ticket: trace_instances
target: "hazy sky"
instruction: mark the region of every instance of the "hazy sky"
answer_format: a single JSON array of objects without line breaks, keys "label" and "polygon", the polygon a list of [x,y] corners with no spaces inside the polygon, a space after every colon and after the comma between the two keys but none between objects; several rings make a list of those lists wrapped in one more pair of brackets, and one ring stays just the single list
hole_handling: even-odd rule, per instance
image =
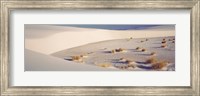
[{"label": "hazy sky", "polygon": [[93,24],[89,25],[85,24],[68,25],[67,24],[65,25],[57,25],[60,26],[68,26],[73,27],[88,28],[102,29],[113,30],[142,30],[147,29],[158,26],[163,27],[170,28],[171,27],[175,27],[175,25],[119,25],[115,24],[117,25],[112,24],[114,25],[109,24],[105,25],[101,24],[96,25],[98,24]]}]

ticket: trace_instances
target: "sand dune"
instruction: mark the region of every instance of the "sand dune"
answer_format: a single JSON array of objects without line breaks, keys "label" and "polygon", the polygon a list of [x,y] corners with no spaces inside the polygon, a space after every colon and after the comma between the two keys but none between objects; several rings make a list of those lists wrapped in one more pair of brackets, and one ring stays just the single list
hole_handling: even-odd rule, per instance
[{"label": "sand dune", "polygon": [[143,38],[158,37],[175,36],[175,30],[173,29],[168,29],[168,30],[156,27],[157,28],[153,28],[146,30],[128,30],[124,31],[122,30],[118,31],[112,30],[94,29],[86,28],[79,28],[62,26],[44,25],[25,25],[25,48],[33,51],[45,54],[50,54],[63,50],[70,48],[75,47],[82,45],[88,44],[89,43],[102,41],[114,39],[121,39],[133,37],[134,38]]},{"label": "sand dune", "polygon": [[[83,60],[85,64],[93,65],[95,66],[102,65],[102,64],[106,66],[107,65],[118,68],[118,67],[123,68],[123,66],[127,70],[135,70],[133,71],[139,70],[141,71],[148,70],[150,71],[155,69],[152,68],[152,64],[147,63],[147,60],[153,58],[157,59],[160,62],[168,62],[166,66],[159,70],[175,70],[175,43],[173,43],[174,36],[169,36],[171,37],[157,37],[151,38],[145,39],[147,38],[143,38],[129,39],[131,40],[125,39],[121,39],[109,40],[98,42],[88,44],[60,51],[53,54],[51,55],[58,57],[62,59],[66,59],[66,61],[71,61],[71,57],[74,56],[78,56],[83,55],[87,56],[87,58]],[[125,51],[111,53],[113,49],[120,49],[118,48],[121,48]],[[127,62],[131,63],[135,64],[134,68],[130,68]],[[163,45],[162,42],[164,38],[166,42],[164,45],[168,45],[165,48],[161,47]],[[138,49],[135,48],[140,47],[141,49],[136,50]],[[142,49],[146,49],[143,53]],[[153,55],[152,52],[156,52]],[[126,60],[130,60],[128,61],[126,62]]]},{"label": "sand dune", "polygon": [[[174,27],[169,27],[157,26],[145,29],[140,30],[112,30],[104,29],[86,28],[82,28],[53,25],[35,25],[29,24],[25,26],[25,71],[103,71],[124,70],[143,71],[147,70],[150,71],[154,70],[158,67],[163,67],[159,70],[167,71],[165,70],[175,70],[175,40],[173,40],[175,37],[175,31]],[[154,63],[147,63],[148,58],[149,59],[153,57],[160,61],[153,64]],[[166,61],[164,65],[155,65],[162,61]],[[162,42],[165,37],[164,44],[167,46],[160,47],[163,45]],[[137,50],[136,47],[140,47],[141,49]],[[155,54],[151,55],[153,51]],[[143,52],[142,49],[145,49]]]},{"label": "sand dune", "polygon": [[119,70],[117,69],[108,69],[95,66],[83,64],[73,62],[64,60],[64,59],[57,58],[52,56],[46,55],[39,53],[26,49],[25,50],[25,71],[89,71],[87,70],[94,71],[110,71]]}]

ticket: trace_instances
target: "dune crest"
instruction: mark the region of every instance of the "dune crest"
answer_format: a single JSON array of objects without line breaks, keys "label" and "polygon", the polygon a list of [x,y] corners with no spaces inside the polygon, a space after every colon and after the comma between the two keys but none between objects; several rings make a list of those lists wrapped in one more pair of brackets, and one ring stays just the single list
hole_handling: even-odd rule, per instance
[{"label": "dune crest", "polygon": [[[87,44],[89,43],[102,41],[115,39],[119,39],[130,38],[130,37],[135,38],[146,38],[159,37],[174,36],[175,34],[175,30],[171,29],[167,30],[158,30],[157,26],[155,29],[147,30],[108,30],[98,29],[82,28],[78,28],[61,26],[43,25],[35,25],[32,27],[31,27],[28,25],[26,25],[25,28],[25,48],[29,49],[30,50],[45,54],[51,54],[59,51],[62,50],[78,46]],[[33,36],[33,38],[29,37],[32,36]]]}]

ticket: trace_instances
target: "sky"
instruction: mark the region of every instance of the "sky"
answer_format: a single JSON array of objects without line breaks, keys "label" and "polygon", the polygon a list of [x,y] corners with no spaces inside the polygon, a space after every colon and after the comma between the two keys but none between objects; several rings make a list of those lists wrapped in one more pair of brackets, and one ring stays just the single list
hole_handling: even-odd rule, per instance
[{"label": "sky", "polygon": [[104,24],[100,24],[96,25],[98,24],[94,24],[88,25],[90,24],[86,25],[88,24],[79,24],[69,25],[65,24],[67,25],[57,25],[60,26],[66,26],[73,27],[88,28],[100,29],[115,30],[142,30],[147,29],[158,26],[162,27],[160,26],[165,27],[173,27],[176,25],[121,25],[115,24],[117,25],[111,24],[106,25]]}]

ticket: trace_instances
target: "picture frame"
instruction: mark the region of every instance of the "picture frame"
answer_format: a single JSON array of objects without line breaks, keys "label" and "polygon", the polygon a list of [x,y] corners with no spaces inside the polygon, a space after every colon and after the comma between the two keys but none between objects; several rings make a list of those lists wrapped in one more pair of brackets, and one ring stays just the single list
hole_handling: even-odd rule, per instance
[{"label": "picture frame", "polygon": [[[1,47],[0,56],[1,66],[0,64],[1,73],[0,77],[1,83],[1,96],[16,95],[35,95],[33,96],[40,95],[98,95],[137,95],[181,95],[196,96],[200,95],[200,74],[199,45],[200,34],[199,32],[200,22],[199,24],[200,18],[200,0],[158,0],[152,1],[148,0],[144,1],[138,0],[124,0],[126,1],[116,0],[107,1],[105,0],[78,0],[74,1],[68,0],[58,0],[54,1],[50,0],[43,0],[39,1],[31,0],[0,0],[1,16],[0,20],[1,22]],[[107,87],[99,86],[95,86],[91,87],[87,86],[77,86],[79,87],[71,86],[64,86],[66,87],[60,86],[61,87],[55,86],[10,86],[9,82],[10,78],[10,62],[9,42],[9,38],[10,33],[9,24],[10,20],[9,17],[12,10],[19,10],[22,9],[46,9],[50,10],[63,9],[104,9],[108,10],[113,9],[125,9],[123,10],[132,9],[189,9],[191,10],[191,18],[190,22],[191,26],[191,38],[190,42],[191,42],[190,48],[191,54],[190,53],[191,63],[191,86],[187,87],[178,87],[174,86],[172,87],[162,86],[158,87],[154,86],[142,86],[144,87],[138,86],[134,87],[128,86],[105,86]]]}]

